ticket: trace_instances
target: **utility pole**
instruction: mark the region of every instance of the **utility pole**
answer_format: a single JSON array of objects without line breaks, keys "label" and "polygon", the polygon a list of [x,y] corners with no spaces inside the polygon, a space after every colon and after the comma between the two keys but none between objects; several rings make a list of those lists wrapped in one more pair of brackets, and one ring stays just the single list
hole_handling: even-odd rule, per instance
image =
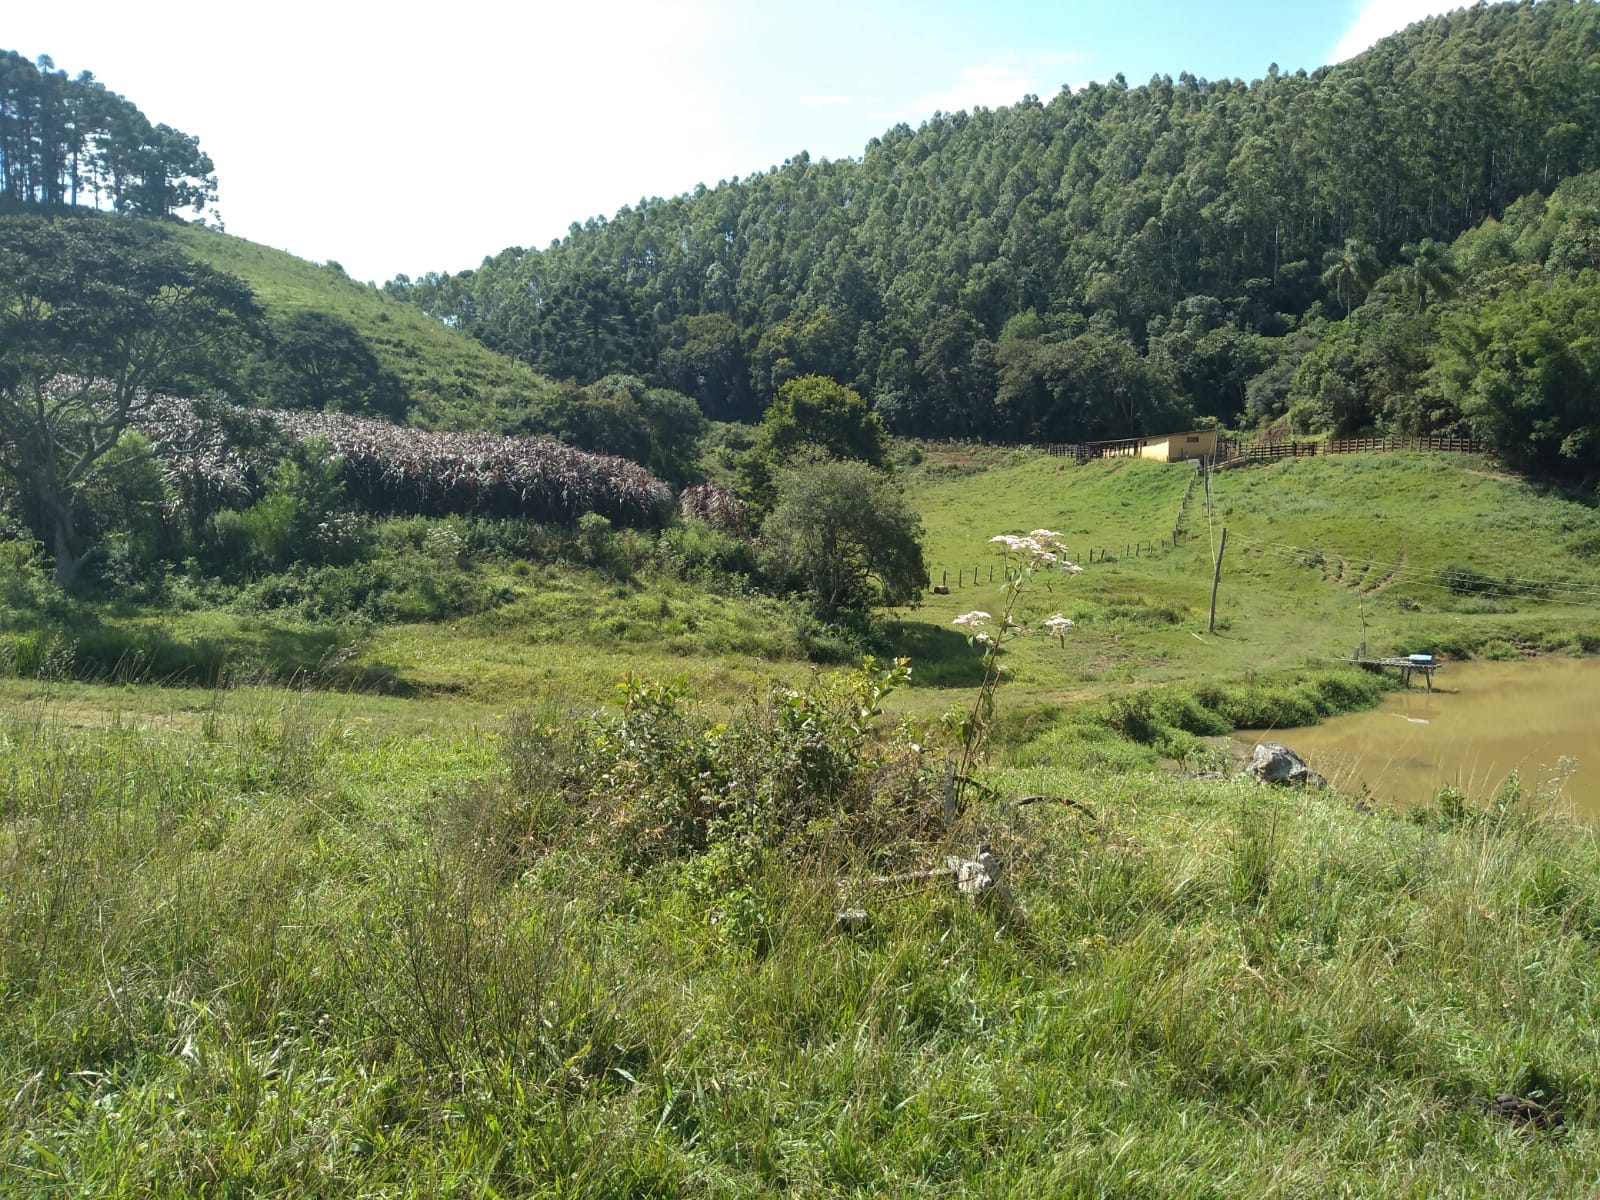
[{"label": "utility pole", "polygon": [[1222,559],[1226,547],[1227,535],[1227,528],[1223,527],[1214,565],[1214,573],[1210,604],[1210,612],[1208,624],[1208,633],[1214,633],[1216,616],[1216,606]]}]

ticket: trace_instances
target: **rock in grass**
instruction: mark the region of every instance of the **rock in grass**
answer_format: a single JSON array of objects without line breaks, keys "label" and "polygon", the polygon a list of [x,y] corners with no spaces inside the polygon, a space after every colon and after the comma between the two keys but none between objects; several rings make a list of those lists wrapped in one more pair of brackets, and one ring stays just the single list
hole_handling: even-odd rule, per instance
[{"label": "rock in grass", "polygon": [[1246,769],[1248,773],[1262,783],[1313,785],[1320,787],[1328,786],[1326,779],[1311,769],[1299,755],[1284,745],[1272,741],[1256,744],[1251,762]]},{"label": "rock in grass", "polygon": [[1498,1093],[1487,1107],[1490,1113],[1519,1125],[1541,1128],[1552,1128],[1562,1124],[1561,1106],[1557,1099],[1545,1104],[1510,1093]]},{"label": "rock in grass", "polygon": [[953,874],[957,890],[973,901],[980,899],[999,881],[1001,866],[986,843],[978,845],[976,857],[970,860],[965,860],[955,856],[946,857],[946,866]]},{"label": "rock in grass", "polygon": [[864,908],[845,908],[838,912],[835,919],[835,927],[842,932],[853,933],[864,931],[870,926],[871,921],[870,914]]}]

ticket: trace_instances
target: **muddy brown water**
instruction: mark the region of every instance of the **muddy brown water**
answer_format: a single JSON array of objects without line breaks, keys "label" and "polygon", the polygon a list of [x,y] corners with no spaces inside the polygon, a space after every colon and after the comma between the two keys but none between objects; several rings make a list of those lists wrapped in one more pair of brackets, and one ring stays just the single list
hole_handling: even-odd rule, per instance
[{"label": "muddy brown water", "polygon": [[1403,805],[1430,803],[1440,786],[1454,784],[1475,804],[1492,800],[1515,769],[1525,794],[1557,792],[1573,811],[1590,821],[1600,822],[1600,660],[1551,657],[1519,662],[1448,664],[1438,672],[1431,695],[1420,685],[1389,695],[1378,709],[1332,718],[1316,727],[1237,733],[1246,750],[1257,741],[1274,740],[1289,746],[1341,790],[1355,794],[1365,785],[1376,800]]}]

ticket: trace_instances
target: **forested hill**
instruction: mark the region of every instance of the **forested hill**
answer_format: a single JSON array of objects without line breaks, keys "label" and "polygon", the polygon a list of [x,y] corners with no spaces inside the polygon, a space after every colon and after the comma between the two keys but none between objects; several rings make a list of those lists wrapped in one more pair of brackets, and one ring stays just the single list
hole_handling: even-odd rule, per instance
[{"label": "forested hill", "polygon": [[812,161],[804,152],[775,170],[591,220],[545,251],[507,249],[470,273],[394,280],[386,288],[541,371],[582,381],[623,370],[693,395],[711,417],[754,417],[785,378],[814,371],[857,386],[898,432],[1067,439],[1117,435],[1203,415],[1238,421],[1257,382],[1257,417],[1283,405],[1282,378],[1331,319],[1347,317],[1387,268],[1403,266],[1530,192],[1549,191],[1566,176],[1600,165],[1600,12],[1591,0],[1552,0],[1474,8],[1418,23],[1345,64],[1308,73],[1270,70],[1255,82],[1158,77],[1137,88],[1117,81],[993,111],[937,115],[915,131],[902,124],[870,143],[860,160]]}]

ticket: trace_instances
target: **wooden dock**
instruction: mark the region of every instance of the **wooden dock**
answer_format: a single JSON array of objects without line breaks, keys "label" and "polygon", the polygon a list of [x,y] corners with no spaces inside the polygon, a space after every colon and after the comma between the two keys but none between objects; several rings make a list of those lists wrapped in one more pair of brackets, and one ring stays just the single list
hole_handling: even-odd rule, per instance
[{"label": "wooden dock", "polygon": [[1444,665],[1438,661],[1426,662],[1418,662],[1406,657],[1376,658],[1354,657],[1344,657],[1342,661],[1373,671],[1392,669],[1398,670],[1403,685],[1409,687],[1413,673],[1421,674],[1425,679],[1428,690],[1432,691],[1432,681],[1434,673]]}]

